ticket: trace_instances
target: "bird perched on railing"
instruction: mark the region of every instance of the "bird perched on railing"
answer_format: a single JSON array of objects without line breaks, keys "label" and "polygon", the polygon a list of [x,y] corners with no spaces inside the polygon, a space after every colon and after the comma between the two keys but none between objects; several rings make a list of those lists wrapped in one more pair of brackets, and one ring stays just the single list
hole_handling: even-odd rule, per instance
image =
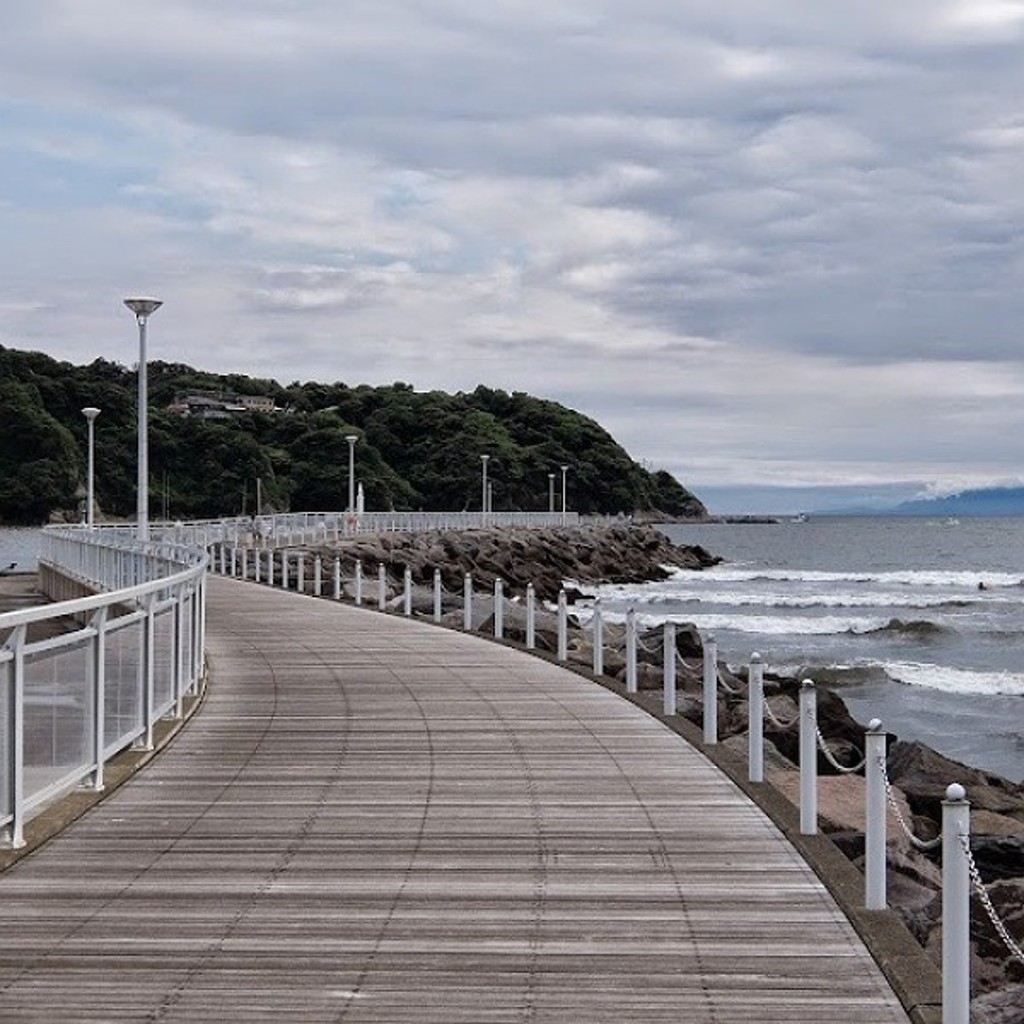
[{"label": "bird perched on railing", "polygon": [[18,562],[11,562],[8,566],[0,570],[0,575],[7,574],[13,571],[17,566]]}]

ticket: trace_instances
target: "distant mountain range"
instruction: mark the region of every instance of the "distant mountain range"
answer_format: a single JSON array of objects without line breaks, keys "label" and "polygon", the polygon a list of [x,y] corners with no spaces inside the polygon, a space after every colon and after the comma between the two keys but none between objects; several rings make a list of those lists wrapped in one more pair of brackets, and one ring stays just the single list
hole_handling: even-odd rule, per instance
[{"label": "distant mountain range", "polygon": [[900,503],[891,510],[891,514],[911,516],[999,516],[1024,515],[1024,487],[995,487],[969,490],[943,497],[917,499]]}]

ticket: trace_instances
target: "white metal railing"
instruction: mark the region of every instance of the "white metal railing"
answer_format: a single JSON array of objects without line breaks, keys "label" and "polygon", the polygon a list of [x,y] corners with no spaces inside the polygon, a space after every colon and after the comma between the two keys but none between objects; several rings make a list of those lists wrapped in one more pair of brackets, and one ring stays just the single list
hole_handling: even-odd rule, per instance
[{"label": "white metal railing", "polygon": [[155,722],[164,717],[180,717],[185,696],[196,692],[204,667],[206,550],[167,542],[137,543],[130,530],[61,528],[44,530],[40,571],[57,573],[89,596],[0,614],[0,826],[10,847],[24,846],[24,823],[54,798],[77,785],[102,791],[105,761],[130,745],[151,749]]},{"label": "white metal railing", "polygon": [[[764,782],[763,726],[765,714],[781,729],[799,725],[800,833],[813,836],[818,830],[817,799],[817,751],[838,771],[866,773],[865,909],[876,910],[886,908],[886,804],[892,805],[898,821],[916,845],[926,848],[943,843],[943,1024],[969,1024],[970,916],[968,909],[971,881],[995,931],[1015,959],[1024,960],[1021,946],[998,917],[971,856],[969,837],[969,807],[963,788],[955,783],[947,789],[940,838],[925,842],[912,836],[885,772],[885,735],[880,720],[873,719],[865,732],[864,755],[856,765],[844,766],[833,754],[818,725],[816,687],[809,679],[801,683],[798,715],[789,722],[780,722],[763,695],[764,663],[755,652],[748,670],[748,777],[751,782]],[[639,638],[635,612],[631,607],[626,614],[623,640],[625,691],[631,695],[638,690],[638,650],[660,657],[663,674],[663,715],[677,715],[676,667],[684,661],[677,652],[675,623],[666,622],[661,632],[660,650]],[[250,562],[245,549],[219,547],[213,553],[212,570],[305,593],[304,555],[300,552],[268,551],[262,576],[257,573],[258,557]],[[712,636],[704,636],[701,680],[703,743],[710,748],[718,743],[717,706],[719,689],[738,697],[742,690],[728,686],[719,671],[717,645]],[[461,594],[443,594],[439,570],[433,570],[430,613],[434,622],[441,622],[445,595],[456,621],[461,607],[461,626],[466,631],[474,630],[473,601],[488,598],[474,593],[472,576],[465,573]],[[377,609],[386,610],[394,593],[392,607],[408,616],[412,614],[412,580],[407,568],[402,572],[400,588],[392,585],[386,565],[377,565]],[[555,635],[552,652],[559,663],[569,660],[568,615],[564,588],[552,610]],[[603,612],[597,600],[586,628],[592,633],[594,675],[604,674]],[[528,585],[523,596],[525,648],[536,649],[536,603],[533,585]],[[496,640],[504,638],[506,601],[503,583],[498,579],[493,586],[491,627]],[[363,566],[357,561],[349,592],[356,604],[363,604]],[[339,601],[344,592],[338,557],[333,559],[331,595]],[[313,556],[313,596],[323,596],[321,557]]]}]

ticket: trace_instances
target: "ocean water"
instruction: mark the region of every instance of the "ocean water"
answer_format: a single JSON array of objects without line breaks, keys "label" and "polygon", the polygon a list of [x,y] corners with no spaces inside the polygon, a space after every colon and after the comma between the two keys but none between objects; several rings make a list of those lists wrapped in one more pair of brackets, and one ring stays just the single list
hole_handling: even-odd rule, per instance
[{"label": "ocean water", "polygon": [[638,586],[598,588],[606,614],[623,616],[631,604],[644,623],[689,622],[716,638],[723,659],[738,668],[757,650],[771,670],[812,679],[839,692],[859,721],[877,717],[902,738],[922,740],[950,757],[1021,782],[1024,777],[1024,518],[913,519],[890,517],[812,517],[805,522],[783,521],[776,524],[675,524],[662,527],[677,544],[699,544],[727,560],[722,565],[702,572],[675,571],[669,581]]},{"label": "ocean water", "polygon": [[36,570],[41,546],[41,532],[38,528],[28,527],[0,527],[0,571],[6,570],[12,563],[16,563],[15,572],[31,572]]}]

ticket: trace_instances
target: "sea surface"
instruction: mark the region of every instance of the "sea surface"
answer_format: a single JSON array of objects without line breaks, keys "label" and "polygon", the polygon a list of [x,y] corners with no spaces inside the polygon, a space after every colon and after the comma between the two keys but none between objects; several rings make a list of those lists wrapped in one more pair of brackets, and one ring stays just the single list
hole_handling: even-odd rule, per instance
[{"label": "sea surface", "polygon": [[37,567],[41,544],[41,532],[39,528],[31,527],[0,527],[0,571],[8,570],[12,563],[16,563],[15,572],[34,572]]},{"label": "sea surface", "polygon": [[646,626],[670,620],[692,623],[717,639],[721,656],[733,667],[744,667],[755,650],[772,670],[809,679],[838,691],[859,721],[880,717],[888,729],[905,739],[919,739],[952,758],[1020,782],[1024,777],[1024,518],[913,519],[892,517],[814,517],[770,524],[675,524],[662,527],[677,544],[700,544],[727,561],[704,572],[675,571],[668,581],[637,586],[598,588],[606,614],[623,616],[631,604]]}]

